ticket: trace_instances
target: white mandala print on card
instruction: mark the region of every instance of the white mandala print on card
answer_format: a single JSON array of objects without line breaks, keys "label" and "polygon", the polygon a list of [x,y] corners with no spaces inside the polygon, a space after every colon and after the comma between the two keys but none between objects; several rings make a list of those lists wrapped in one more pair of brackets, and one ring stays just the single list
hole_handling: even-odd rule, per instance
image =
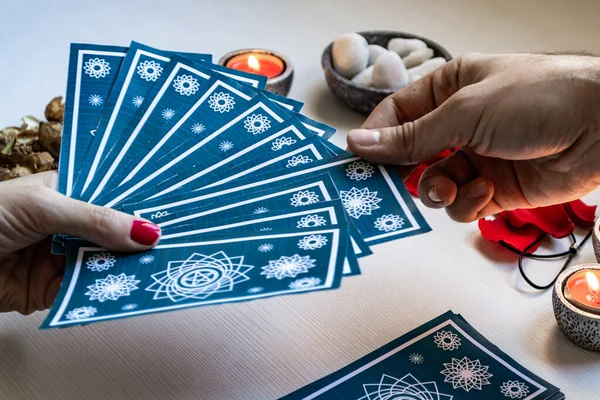
[{"label": "white mandala print on card", "polygon": [[267,117],[260,114],[252,114],[246,118],[244,122],[244,126],[247,132],[255,135],[260,134],[268,130],[271,126],[270,121]]},{"label": "white mandala print on card", "polygon": [[259,207],[254,210],[253,214],[263,214],[268,212],[269,210],[268,208],[264,207]]},{"label": "white mandala print on card", "polygon": [[88,269],[95,272],[105,271],[114,266],[116,262],[116,257],[109,253],[97,253],[90,257],[86,263]]},{"label": "white mandala print on card", "polygon": [[154,61],[150,60],[146,60],[139,63],[137,67],[137,72],[141,78],[147,81],[155,82],[160,76],[163,70],[162,66],[158,63]]},{"label": "white mandala print on card", "polygon": [[451,351],[455,350],[459,348],[461,344],[461,340],[458,335],[450,331],[438,331],[434,337],[434,341],[438,348],[440,348],[445,351]]},{"label": "white mandala print on card", "polygon": [[167,108],[161,112],[162,119],[163,117],[165,120],[169,120],[173,118],[176,112],[173,109]]},{"label": "white mandala print on card", "polygon": [[138,305],[134,303],[130,303],[121,307],[121,310],[124,311],[131,311],[139,307],[138,306]]},{"label": "white mandala print on card", "polygon": [[310,205],[319,202],[319,196],[314,192],[307,190],[303,191],[300,191],[294,194],[291,199],[291,206],[296,207]]},{"label": "white mandala print on card", "polygon": [[381,217],[377,218],[374,224],[375,228],[381,231],[388,232],[395,231],[403,227],[404,221],[400,216],[392,214],[388,214]]},{"label": "white mandala print on card", "polygon": [[97,279],[95,284],[87,286],[89,290],[84,294],[90,296],[90,300],[97,300],[101,302],[108,300],[116,300],[121,297],[130,295],[131,291],[138,289],[137,285],[140,281],[135,279],[135,275],[128,276],[123,273],[116,275],[109,275],[103,279]]},{"label": "white mandala print on card", "polygon": [[270,231],[274,230],[272,228],[267,226],[268,227],[264,227],[260,228],[260,231],[264,232],[266,231]]},{"label": "white mandala print on card", "polygon": [[173,83],[173,87],[175,91],[182,95],[189,96],[194,94],[198,91],[199,87],[199,83],[198,83],[197,79],[190,75],[184,74],[176,77]]},{"label": "white mandala print on card", "polygon": [[223,113],[231,111],[234,107],[235,103],[234,98],[229,94],[224,92],[215,93],[211,95],[208,101],[209,106],[212,110],[216,112]]},{"label": "white mandala print on card", "polygon": [[97,106],[99,106],[103,104],[103,99],[100,95],[94,94],[93,94],[89,96],[88,100],[89,104],[96,107]]},{"label": "white mandala print on card", "polygon": [[346,175],[352,180],[360,181],[365,180],[373,176],[374,171],[374,167],[367,162],[363,161],[356,161],[349,165],[346,169]]},{"label": "white mandala print on card", "polygon": [[301,256],[296,254],[290,257],[286,256],[282,256],[277,260],[273,261],[269,261],[269,265],[262,267],[261,275],[266,275],[266,279],[273,278],[280,280],[286,278],[294,278],[299,274],[308,272],[309,268],[313,268],[316,261],[307,256]]},{"label": "white mandala print on card", "polygon": [[411,374],[408,374],[399,379],[389,375],[384,374],[378,383],[367,384],[363,384],[363,388],[365,392],[366,396],[361,397],[360,400],[453,400],[453,395],[444,394],[440,392],[435,381],[421,382]]},{"label": "white mandala print on card", "polygon": [[286,167],[289,168],[295,167],[301,164],[306,164],[312,162],[313,160],[307,156],[303,155],[296,155],[289,159],[287,163]]},{"label": "white mandala print on card", "polygon": [[298,279],[293,282],[289,284],[289,288],[293,290],[299,290],[311,288],[318,286],[321,284],[321,279],[314,277],[308,277],[304,278]]},{"label": "white mandala print on card", "polygon": [[525,383],[517,381],[512,381],[508,380],[510,381],[503,382],[501,386],[501,393],[506,397],[512,399],[521,399],[526,397],[529,393],[529,387]]},{"label": "white mandala print on card", "polygon": [[417,353],[411,353],[409,357],[410,362],[414,364],[421,364],[424,362],[424,358],[421,354]]},{"label": "white mandala print on card", "polygon": [[378,191],[369,192],[368,188],[360,189],[353,187],[348,191],[340,191],[340,198],[346,210],[351,217],[357,219],[364,215],[371,215],[372,211],[380,208],[377,204],[383,200],[377,197]]},{"label": "white mandala print on card", "polygon": [[205,299],[213,294],[233,291],[235,285],[250,279],[246,274],[255,267],[244,264],[244,256],[230,257],[222,251],[209,255],[195,253],[186,260],[169,262],[167,270],[150,275],[155,282],[145,289],[155,293],[153,300],[168,299],[174,302],[191,299]]},{"label": "white mandala print on card", "polygon": [[94,307],[85,306],[83,307],[76,308],[68,312],[65,317],[68,320],[80,320],[89,318],[93,316],[97,313],[97,309]]},{"label": "white mandala print on card", "polygon": [[265,243],[258,246],[257,249],[260,252],[268,252],[272,250],[273,250],[274,247],[273,244],[269,243]]},{"label": "white mandala print on card", "polygon": [[452,362],[442,364],[446,368],[440,373],[446,376],[444,382],[451,383],[454,389],[461,388],[468,392],[473,389],[478,390],[482,390],[482,385],[490,385],[489,378],[493,376],[492,374],[488,372],[489,367],[481,365],[479,360],[473,361],[464,356],[462,359],[452,358]]},{"label": "white mandala print on card", "polygon": [[317,234],[318,235],[312,235],[306,236],[299,240],[298,247],[303,250],[313,250],[321,248],[327,244],[328,240],[325,236]]},{"label": "white mandala print on card", "polygon": [[247,293],[252,294],[256,294],[261,292],[265,289],[262,287],[254,287],[247,290]]},{"label": "white mandala print on card", "polygon": [[281,137],[276,139],[271,143],[271,147],[272,151],[276,151],[281,150],[284,146],[288,146],[296,143],[296,140],[291,137]]},{"label": "white mandala print on card", "polygon": [[311,215],[308,215],[301,218],[297,223],[297,228],[309,228],[316,227],[325,226],[327,222],[326,222],[325,218],[319,215],[315,214]]},{"label": "white mandala print on card", "polygon": [[140,257],[139,262],[139,263],[144,265],[151,264],[153,261],[154,263],[155,257],[152,255],[148,254]]},{"label": "white mandala print on card", "polygon": [[84,65],[84,72],[91,77],[98,79],[103,78],[109,74],[111,68],[109,64],[106,60],[98,58],[90,58]]},{"label": "white mandala print on card", "polygon": [[133,106],[134,106],[138,108],[142,105],[144,101],[144,97],[140,96],[135,96],[132,98],[132,102]]},{"label": "white mandala print on card", "polygon": [[191,128],[191,132],[195,134],[199,134],[205,131],[206,129],[205,125],[204,125],[200,123],[194,123]]},{"label": "white mandala print on card", "polygon": [[219,150],[222,152],[226,152],[234,148],[234,144],[232,142],[228,141],[222,141],[219,145]]}]

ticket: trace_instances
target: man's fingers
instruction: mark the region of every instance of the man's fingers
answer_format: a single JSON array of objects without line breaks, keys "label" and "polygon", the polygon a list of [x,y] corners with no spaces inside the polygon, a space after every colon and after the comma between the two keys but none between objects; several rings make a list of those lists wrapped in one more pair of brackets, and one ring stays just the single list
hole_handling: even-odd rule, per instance
[{"label": "man's fingers", "polygon": [[65,197],[50,189],[42,188],[36,193],[34,207],[40,208],[36,210],[29,210],[34,218],[39,218],[39,229],[46,234],[61,233],[83,238],[98,245],[114,250],[123,251],[142,251],[150,249],[157,244],[160,238],[160,228],[148,221],[123,213],[108,208],[96,206]]},{"label": "man's fingers", "polygon": [[454,202],[459,187],[476,178],[477,173],[473,168],[466,154],[461,149],[448,157],[436,163],[425,170],[420,179],[418,187],[419,197],[425,205],[431,208],[442,208],[448,206]]},{"label": "man's fingers", "polygon": [[453,203],[449,205],[446,209],[449,216],[456,221],[461,222],[471,222],[495,213],[501,211],[500,207],[493,201],[494,191],[494,184],[488,179],[480,177],[460,187]]},{"label": "man's fingers", "polygon": [[383,164],[406,165],[418,163],[432,157],[443,150],[466,145],[472,136],[484,106],[477,95],[477,90],[465,90],[467,86],[475,86],[485,75],[478,73],[476,67],[480,62],[480,56],[469,56],[454,60],[439,68],[411,85],[400,90],[383,101],[372,113],[360,129],[351,131],[348,137],[348,146],[351,151],[370,161]]}]

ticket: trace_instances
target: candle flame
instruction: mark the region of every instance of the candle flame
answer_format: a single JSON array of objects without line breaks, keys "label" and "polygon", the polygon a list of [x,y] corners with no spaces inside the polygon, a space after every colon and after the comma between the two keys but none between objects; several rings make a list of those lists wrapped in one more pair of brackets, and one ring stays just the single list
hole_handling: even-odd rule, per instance
[{"label": "candle flame", "polygon": [[600,283],[594,273],[590,272],[586,272],[586,278],[590,291],[595,294],[599,292],[600,290]]},{"label": "candle flame", "polygon": [[258,71],[260,70],[260,66],[259,62],[255,56],[254,55],[250,55],[247,62],[248,62],[248,66],[252,69],[256,71]]}]

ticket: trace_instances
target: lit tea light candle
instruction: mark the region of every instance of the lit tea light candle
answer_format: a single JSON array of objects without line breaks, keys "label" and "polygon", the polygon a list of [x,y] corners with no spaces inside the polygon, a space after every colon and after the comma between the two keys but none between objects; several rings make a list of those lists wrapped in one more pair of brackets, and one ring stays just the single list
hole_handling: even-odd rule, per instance
[{"label": "lit tea light candle", "polygon": [[599,314],[600,316],[600,270],[582,269],[569,277],[565,285],[564,292],[565,298],[571,302],[575,306],[589,312]]},{"label": "lit tea light candle", "polygon": [[552,298],[554,313],[559,327],[566,337],[582,348],[592,351],[600,352],[600,264],[593,264],[589,263],[570,267],[559,275],[555,283]]},{"label": "lit tea light candle", "polygon": [[244,72],[266,76],[268,79],[266,89],[277,94],[285,96],[288,94],[293,80],[293,68],[289,60],[284,56],[269,50],[261,49],[242,49],[225,54],[218,63],[222,66]]},{"label": "lit tea light candle", "polygon": [[272,54],[260,53],[247,53],[238,55],[232,58],[227,62],[226,67],[241,71],[263,75],[269,78],[274,78],[282,74],[285,68],[285,65],[282,59]]}]

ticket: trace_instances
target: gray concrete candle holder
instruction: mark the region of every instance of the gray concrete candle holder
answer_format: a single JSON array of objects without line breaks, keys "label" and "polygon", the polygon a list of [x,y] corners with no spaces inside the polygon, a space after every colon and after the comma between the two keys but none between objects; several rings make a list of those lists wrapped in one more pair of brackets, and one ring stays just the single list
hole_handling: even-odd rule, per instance
[{"label": "gray concrete candle holder", "polygon": [[[322,63],[327,83],[334,94],[347,105],[351,108],[363,113],[368,114],[386,97],[395,92],[392,90],[362,86],[352,82],[345,78],[334,69],[332,63],[332,52],[333,42],[327,46],[322,55]],[[409,33],[393,31],[364,31],[366,32],[357,32],[364,37],[369,44],[377,44],[385,48],[389,41],[394,38],[419,39],[426,43],[428,47],[435,51],[433,57],[443,57],[448,61],[452,60],[451,54],[443,47],[432,40]]]},{"label": "gray concrete candle holder", "polygon": [[577,345],[587,350],[600,352],[600,316],[577,308],[566,299],[564,293],[564,287],[569,277],[576,272],[582,269],[600,269],[600,264],[582,264],[569,268],[559,275],[554,286],[552,299],[555,316],[560,329],[567,338]]},{"label": "gray concrete candle holder", "polygon": [[286,97],[289,92],[293,81],[294,70],[293,72],[293,67],[289,59],[281,54],[269,50],[249,48],[250,49],[242,49],[230,52],[221,57],[219,64],[226,67],[227,62],[236,56],[251,52],[254,53],[260,53],[273,55],[281,59],[284,65],[284,69],[281,74],[268,80],[266,88],[267,90]]},{"label": "gray concrete candle holder", "polygon": [[593,247],[596,258],[596,259],[600,264],[600,218],[598,218],[595,223],[593,229],[592,235]]}]

